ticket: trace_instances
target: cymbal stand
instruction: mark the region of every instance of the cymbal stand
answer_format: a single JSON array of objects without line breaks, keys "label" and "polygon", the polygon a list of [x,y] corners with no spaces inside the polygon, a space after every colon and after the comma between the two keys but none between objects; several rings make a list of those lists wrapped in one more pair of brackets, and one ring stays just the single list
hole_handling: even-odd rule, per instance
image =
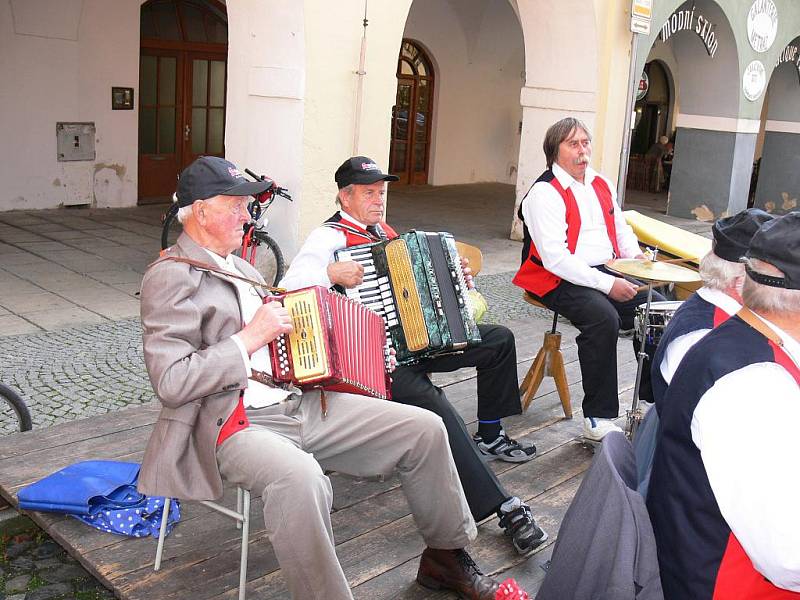
[{"label": "cymbal stand", "polygon": [[[637,368],[635,380],[634,391],[631,407],[627,412],[627,433],[630,440],[633,441],[639,426],[644,417],[639,405],[639,393],[641,385],[641,381],[644,364],[644,360],[647,356],[645,351],[646,345],[646,337],[649,324],[649,317],[652,300],[653,281],[648,279],[647,286],[647,297],[644,316],[640,325],[640,335],[641,345],[637,353]],[[651,260],[655,260],[658,252],[657,246]]]}]

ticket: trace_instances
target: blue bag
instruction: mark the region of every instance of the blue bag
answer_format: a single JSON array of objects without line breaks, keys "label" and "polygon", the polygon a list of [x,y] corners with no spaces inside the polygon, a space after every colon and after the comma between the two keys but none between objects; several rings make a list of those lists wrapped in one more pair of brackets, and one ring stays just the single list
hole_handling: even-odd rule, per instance
[{"label": "blue bag", "polygon": [[[129,463],[113,461],[85,461],[70,465],[20,490],[17,495],[20,509],[62,513],[71,515],[100,530],[137,537],[152,535],[157,538],[163,511],[164,497],[148,497],[138,492],[136,486],[140,465],[136,463]],[[168,532],[180,518],[179,502],[173,501],[168,516]]]}]

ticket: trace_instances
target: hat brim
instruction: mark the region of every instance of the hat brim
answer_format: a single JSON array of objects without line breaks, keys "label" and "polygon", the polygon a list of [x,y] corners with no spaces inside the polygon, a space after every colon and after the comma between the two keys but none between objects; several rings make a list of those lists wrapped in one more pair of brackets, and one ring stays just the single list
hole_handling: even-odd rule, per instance
[{"label": "hat brim", "polygon": [[355,184],[358,185],[367,185],[375,183],[379,181],[395,182],[400,180],[398,176],[376,172],[367,172],[358,174],[350,179],[347,183],[338,183],[340,189],[349,185]]},{"label": "hat brim", "polygon": [[259,194],[265,191],[272,185],[271,181],[246,181],[237,184],[226,190],[219,192],[219,195],[242,196],[247,196]]}]

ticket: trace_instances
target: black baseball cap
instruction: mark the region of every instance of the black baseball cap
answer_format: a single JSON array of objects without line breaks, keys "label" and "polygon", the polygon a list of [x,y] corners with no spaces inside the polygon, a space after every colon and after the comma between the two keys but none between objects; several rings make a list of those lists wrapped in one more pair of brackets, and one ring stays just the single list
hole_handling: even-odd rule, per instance
[{"label": "black baseball cap", "polygon": [[338,169],[335,174],[335,180],[339,189],[341,189],[352,184],[358,184],[365,185],[375,183],[379,181],[399,181],[398,176],[383,173],[374,161],[368,157],[360,156],[348,158]]},{"label": "black baseball cap", "polygon": [[794,290],[800,290],[800,213],[794,212],[773,219],[765,223],[752,238],[746,257],[761,260],[772,265],[784,273],[784,278],[765,275],[755,272],[748,268],[746,273],[756,282],[766,285]]},{"label": "black baseball cap", "polygon": [[265,191],[271,185],[271,181],[252,181],[246,178],[234,164],[222,158],[210,156],[201,156],[184,169],[179,178],[176,195],[179,207],[190,206],[194,201],[207,199],[221,194],[235,196],[248,196],[258,194]]},{"label": "black baseball cap", "polygon": [[760,209],[750,208],[731,216],[718,219],[712,226],[713,242],[713,253],[722,259],[732,262],[738,262],[747,252],[752,238],[763,224],[773,219],[773,216]]}]

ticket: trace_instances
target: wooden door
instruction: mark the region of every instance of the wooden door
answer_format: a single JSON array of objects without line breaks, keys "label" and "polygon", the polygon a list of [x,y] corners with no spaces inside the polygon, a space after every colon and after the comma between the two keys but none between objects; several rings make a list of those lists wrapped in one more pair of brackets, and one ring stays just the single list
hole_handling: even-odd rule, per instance
[{"label": "wooden door", "polygon": [[398,62],[396,102],[392,110],[392,123],[389,168],[391,173],[398,176],[400,184],[426,184],[428,180],[428,172],[434,75],[430,60],[422,49],[412,41],[404,40]]},{"label": "wooden door", "polygon": [[224,5],[214,0],[149,0],[142,5],[140,30],[139,139],[139,204],[169,201],[175,189],[177,177],[184,167],[201,155],[224,156],[225,106],[227,70],[227,18]]},{"label": "wooden door", "polygon": [[139,193],[140,203],[162,202],[168,199],[174,190],[177,175],[183,166],[183,145],[182,141],[183,121],[183,51],[142,48],[140,58],[139,141]]}]

